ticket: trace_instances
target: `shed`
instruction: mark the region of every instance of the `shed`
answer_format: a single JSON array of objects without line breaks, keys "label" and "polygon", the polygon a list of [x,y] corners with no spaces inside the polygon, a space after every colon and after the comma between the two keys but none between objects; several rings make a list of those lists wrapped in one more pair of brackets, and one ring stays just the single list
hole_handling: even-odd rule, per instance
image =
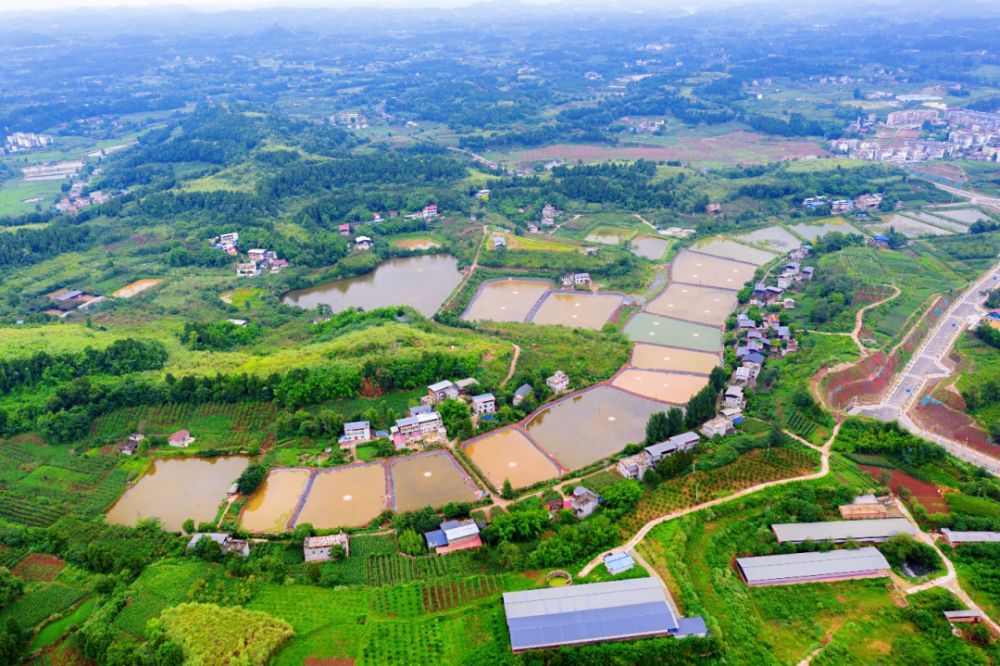
[{"label": "shed", "polygon": [[996,532],[974,531],[953,531],[948,528],[942,528],[941,531],[950,546],[955,546],[964,543],[977,543],[1000,542],[1000,533]]},{"label": "shed", "polygon": [[948,621],[952,623],[958,622],[961,623],[978,623],[982,621],[983,617],[982,611],[978,610],[959,610],[955,611],[944,611],[943,614]]},{"label": "shed", "polygon": [[737,558],[737,567],[742,577],[750,586],[831,581],[859,578],[868,578],[884,576],[890,568],[888,563],[879,551],[872,546],[853,550],[838,550],[757,557]]},{"label": "shed", "polygon": [[440,530],[440,529],[424,533],[424,536],[429,550],[433,550],[439,547],[443,547],[448,545],[448,541],[444,531]]},{"label": "shed", "polygon": [[776,524],[771,526],[779,543],[801,543],[808,540],[817,542],[830,540],[836,543],[843,543],[850,539],[861,542],[879,543],[885,541],[895,534],[902,533],[912,536],[916,534],[914,526],[905,518],[837,521],[785,524]]},{"label": "shed", "polygon": [[462,522],[452,520],[442,524],[440,527],[446,538],[449,543],[454,541],[478,535],[480,531],[474,520]]},{"label": "shed", "polygon": [[677,631],[678,625],[667,603],[663,589],[656,579],[647,578],[506,593],[503,595],[504,607],[514,653],[526,650],[669,635]]},{"label": "shed", "polygon": [[632,569],[635,564],[635,560],[627,553],[623,552],[604,556],[604,562],[610,575],[616,575]]},{"label": "shed", "polygon": [[706,637],[710,635],[708,631],[703,617],[699,616],[677,619],[678,628],[675,634],[676,638],[681,639],[689,636]]},{"label": "shed", "polygon": [[225,545],[229,535],[225,533],[205,533],[197,532],[192,535],[186,548],[192,548],[204,537],[208,537],[222,546]]},{"label": "shed", "polygon": [[524,384],[515,391],[512,400],[512,404],[517,407],[522,401],[530,395],[533,395],[534,391],[533,387],[529,384]]}]

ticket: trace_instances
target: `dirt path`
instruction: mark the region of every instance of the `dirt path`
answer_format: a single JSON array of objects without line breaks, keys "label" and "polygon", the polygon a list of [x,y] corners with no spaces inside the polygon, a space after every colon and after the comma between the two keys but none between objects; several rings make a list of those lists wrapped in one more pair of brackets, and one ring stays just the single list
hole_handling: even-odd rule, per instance
[{"label": "dirt path", "polygon": [[[804,445],[821,453],[821,471],[817,473],[760,484],[728,496],[720,498],[678,511],[649,521],[638,531],[634,537],[621,546],[611,549],[610,553],[619,553],[634,550],[637,546],[653,528],[662,523],[757,492],[766,488],[795,482],[821,478],[829,474],[829,450],[840,428],[839,422],[830,437],[823,447],[818,447],[805,441],[792,433],[785,432]],[[597,566],[603,563],[605,553],[593,559],[580,571],[579,576],[585,576]]]},{"label": "dirt path", "polygon": [[807,331],[813,334],[846,336],[851,337],[859,349],[862,357],[856,361],[838,368],[843,369],[862,361],[873,352],[863,345],[859,337],[860,332],[863,327],[863,316],[868,310],[892,300],[901,294],[901,290],[894,285],[885,285],[894,288],[895,294],[874,303],[869,304],[859,310],[856,314],[855,326],[852,332],[848,333],[838,332],[827,332],[812,330]]},{"label": "dirt path", "polygon": [[521,348],[516,344],[512,344],[514,351],[514,355],[510,367],[509,371],[507,375],[500,385],[501,387],[505,386],[512,377],[515,371],[517,362],[521,351]]},{"label": "dirt path", "polygon": [[[448,299],[441,307],[439,311],[445,310],[456,296],[460,293],[467,283],[471,280],[475,270],[478,268],[478,260],[483,243],[481,243],[477,250],[473,263],[471,266],[468,274]],[[488,235],[488,227],[485,223],[483,226],[484,240]]]}]

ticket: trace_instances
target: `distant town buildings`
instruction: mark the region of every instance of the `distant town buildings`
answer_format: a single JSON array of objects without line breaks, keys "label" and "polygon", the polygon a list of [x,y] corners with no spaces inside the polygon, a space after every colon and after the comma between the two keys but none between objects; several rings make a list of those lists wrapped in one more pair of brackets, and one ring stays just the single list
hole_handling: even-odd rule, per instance
[{"label": "distant town buildings", "polygon": [[43,148],[53,143],[53,139],[49,136],[31,133],[16,132],[6,136],[6,150],[11,153],[20,152]]}]

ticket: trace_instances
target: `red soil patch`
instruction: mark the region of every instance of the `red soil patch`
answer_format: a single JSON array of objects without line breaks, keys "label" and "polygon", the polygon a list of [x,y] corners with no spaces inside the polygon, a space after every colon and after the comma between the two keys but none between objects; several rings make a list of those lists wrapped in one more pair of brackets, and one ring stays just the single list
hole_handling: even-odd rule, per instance
[{"label": "red soil patch", "polygon": [[937,401],[922,401],[915,409],[911,411],[911,415],[922,428],[928,431],[967,445],[992,456],[1000,456],[1000,447],[990,443],[986,433],[981,430],[973,419],[967,415]]},{"label": "red soil patch", "polygon": [[559,159],[575,165],[580,159],[585,163],[600,162],[610,159],[680,160],[692,163],[727,162],[749,163],[767,163],[811,156],[825,156],[830,154],[810,142],[775,139],[748,132],[734,132],[715,137],[681,137],[675,145],[668,146],[628,147],[579,144],[560,144],[508,154],[507,159],[515,159],[521,163]]},{"label": "red soil patch", "polygon": [[529,572],[524,572],[524,575],[529,578],[529,579],[534,580],[538,579],[541,575],[541,571],[527,571]]},{"label": "red soil patch", "polygon": [[313,656],[311,656],[306,658],[304,662],[305,666],[354,666],[356,660],[351,658],[320,658]]},{"label": "red soil patch", "polygon": [[[906,487],[911,491],[913,498],[917,501],[930,513],[937,513],[950,514],[950,509],[940,490],[931,484],[918,480],[902,472],[895,470],[887,470],[891,472],[890,489],[898,493],[899,486]],[[858,467],[875,477],[881,472],[883,468],[859,465]]]},{"label": "red soil patch", "polygon": [[12,573],[16,576],[28,582],[36,582],[40,581],[51,582],[61,570],[65,567],[65,563],[57,557],[49,555],[35,553],[27,556],[13,568]]},{"label": "red soil patch", "polygon": [[36,433],[26,433],[11,438],[11,443],[22,444],[30,444],[42,447],[47,447],[48,443],[39,435]]}]

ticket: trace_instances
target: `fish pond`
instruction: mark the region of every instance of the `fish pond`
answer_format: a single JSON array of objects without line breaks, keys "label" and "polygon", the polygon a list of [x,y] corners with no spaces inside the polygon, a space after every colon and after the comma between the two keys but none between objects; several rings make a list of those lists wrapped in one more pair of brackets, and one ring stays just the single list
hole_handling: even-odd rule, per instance
[{"label": "fish pond", "polygon": [[722,365],[718,354],[695,351],[644,343],[637,343],[633,348],[630,364],[633,368],[703,374],[708,375],[714,367]]},{"label": "fish pond", "polygon": [[537,303],[551,287],[551,283],[544,280],[505,279],[483,283],[461,318],[467,321],[486,320],[498,322],[523,322]]},{"label": "fish pond", "polygon": [[629,443],[640,443],[644,440],[646,423],[653,413],[664,410],[666,406],[605,386],[599,386],[556,402],[539,410],[525,425],[526,431],[543,449],[553,456],[567,469],[578,469],[620,451]]},{"label": "fish pond", "polygon": [[772,226],[733,236],[735,239],[761,246],[779,253],[784,253],[801,247],[802,241],[787,230],[779,226]]},{"label": "fish pond", "polygon": [[457,259],[449,254],[436,254],[390,259],[380,264],[374,271],[355,277],[323,283],[309,288],[290,291],[281,298],[284,303],[310,309],[322,303],[330,306],[335,313],[350,307],[361,307],[367,310],[396,305],[407,305],[413,307],[426,316],[432,316],[462,279],[462,274],[458,269]]},{"label": "fish pond", "polygon": [[731,314],[737,303],[736,292],[693,285],[673,283],[658,297],[646,305],[646,310],[652,313],[694,322],[721,326]]},{"label": "fish pond", "polygon": [[678,405],[685,404],[709,382],[707,376],[633,369],[625,369],[613,380],[612,385],[618,388],[649,398]]},{"label": "fish pond", "polygon": [[365,525],[380,514],[387,506],[387,482],[385,467],[381,462],[320,470],[314,473],[302,508],[295,520],[295,524],[308,523],[319,529]]},{"label": "fish pond", "polygon": [[241,520],[242,527],[251,532],[280,532],[284,530],[300,498],[308,480],[310,472],[304,469],[279,469],[270,471],[262,484],[245,505]]},{"label": "fish pond", "polygon": [[605,226],[600,226],[591,230],[584,240],[595,243],[611,245],[616,245],[620,243],[622,239],[629,237],[635,232],[631,229]]},{"label": "fish pond", "polygon": [[622,331],[634,341],[709,352],[720,351],[722,347],[722,332],[719,328],[640,312],[633,317]]},{"label": "fish pond", "polygon": [[645,235],[641,235],[631,240],[632,252],[638,255],[654,261],[661,260],[669,247],[670,247],[671,241],[665,239],[652,237]]},{"label": "fish pond", "polygon": [[447,452],[439,451],[426,454],[406,457],[392,461],[390,468],[394,510],[400,512],[417,510],[427,506],[439,507],[450,502],[472,502],[478,497],[475,487],[456,462]]},{"label": "fish pond", "polygon": [[141,519],[152,517],[160,518],[168,531],[180,530],[183,522],[189,518],[197,522],[214,521],[220,502],[226,498],[227,491],[249,464],[249,459],[243,455],[211,458],[189,457],[166,458],[154,460],[147,472],[123,495],[107,514],[108,523],[134,525]]},{"label": "fish pond", "polygon": [[586,328],[598,330],[616,313],[623,303],[622,297],[614,294],[599,294],[568,292],[549,292],[529,320],[542,325],[562,325],[573,328]]},{"label": "fish pond", "polygon": [[738,242],[717,237],[712,237],[694,242],[690,249],[700,253],[717,257],[739,261],[753,264],[757,266],[762,265],[776,258],[776,254]]},{"label": "fish pond", "polygon": [[973,224],[978,221],[991,219],[987,214],[975,209],[937,209],[932,212],[936,215],[950,218],[968,225]]},{"label": "fish pond", "polygon": [[813,222],[800,223],[790,227],[796,234],[811,241],[815,241],[818,238],[832,232],[838,232],[844,234],[857,234],[858,230],[854,228],[851,224],[839,218],[827,218]]},{"label": "fish pond", "polygon": [[746,282],[752,280],[756,267],[752,264],[716,257],[689,251],[681,251],[671,264],[671,281],[737,291],[743,287]]},{"label": "fish pond", "polygon": [[546,456],[519,430],[509,428],[499,430],[469,442],[462,447],[465,452],[486,476],[492,485],[498,489],[502,488],[505,479],[509,479],[514,488],[523,488],[538,482],[557,477],[562,471]]},{"label": "fish pond", "polygon": [[439,244],[429,239],[421,238],[415,238],[413,239],[406,239],[395,241],[393,244],[399,247],[411,250],[426,250],[440,246]]}]

